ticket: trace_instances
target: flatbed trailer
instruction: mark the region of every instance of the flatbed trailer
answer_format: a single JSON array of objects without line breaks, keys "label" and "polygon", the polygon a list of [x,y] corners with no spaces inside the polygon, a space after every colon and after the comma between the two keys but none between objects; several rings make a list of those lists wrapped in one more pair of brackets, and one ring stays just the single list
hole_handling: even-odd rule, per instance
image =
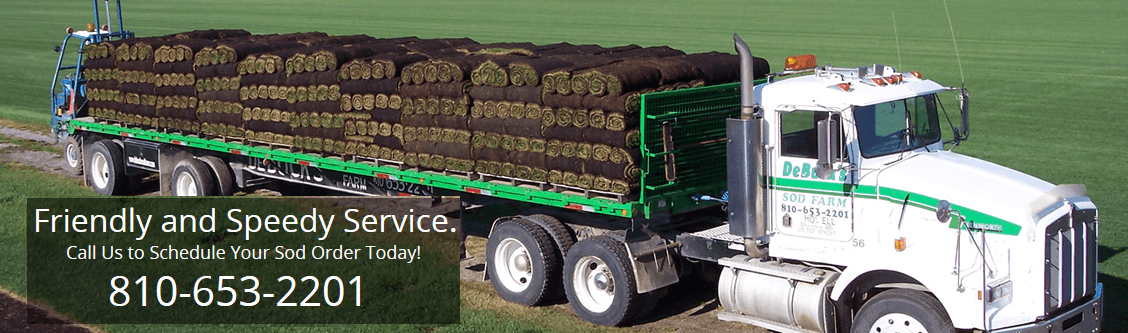
[{"label": "flatbed trailer", "polygon": [[[673,215],[717,205],[716,202],[694,199],[701,196],[718,195],[725,190],[724,164],[709,163],[709,158],[723,158],[725,149],[723,122],[738,111],[740,96],[738,83],[672,91],[642,94],[642,110],[639,114],[642,139],[640,188],[632,196],[578,188],[566,185],[481,174],[411,168],[399,162],[354,155],[327,155],[297,151],[288,147],[236,138],[169,131],[84,117],[70,120],[66,126],[68,133],[84,142],[82,151],[89,151],[88,144],[100,140],[121,141],[125,159],[123,166],[127,174],[146,171],[170,174],[178,157],[215,156],[230,164],[238,187],[254,183],[255,176],[325,188],[361,195],[475,195],[630,219]],[[162,177],[162,190],[172,186],[169,177]]]}]

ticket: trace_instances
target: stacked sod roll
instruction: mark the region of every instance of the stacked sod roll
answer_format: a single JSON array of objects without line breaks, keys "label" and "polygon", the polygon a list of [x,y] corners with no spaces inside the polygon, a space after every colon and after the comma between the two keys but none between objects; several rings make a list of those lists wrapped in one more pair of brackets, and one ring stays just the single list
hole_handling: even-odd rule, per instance
[{"label": "stacked sod roll", "polygon": [[[738,57],[720,52],[689,54],[667,47],[642,47],[635,45],[607,48],[593,45],[510,43],[481,44],[469,39],[374,38],[367,36],[329,36],[320,32],[255,36],[243,30],[204,30],[172,35],[89,44],[84,48],[89,114],[97,119],[167,131],[282,146],[307,153],[376,159],[419,169],[537,183],[615,196],[637,194],[640,174],[640,111],[641,94],[738,81]],[[756,58],[757,78],[768,73],[767,62]]]}]

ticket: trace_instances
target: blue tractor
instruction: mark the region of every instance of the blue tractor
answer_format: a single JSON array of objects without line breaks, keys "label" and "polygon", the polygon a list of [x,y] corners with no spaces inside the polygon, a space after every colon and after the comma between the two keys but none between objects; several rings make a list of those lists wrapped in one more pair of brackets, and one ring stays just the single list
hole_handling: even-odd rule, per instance
[{"label": "blue tractor", "polygon": [[[54,48],[59,55],[51,89],[51,129],[56,138],[65,140],[65,155],[70,173],[77,175],[82,173],[82,143],[74,137],[69,136],[68,120],[86,116],[87,104],[83,63],[85,59],[83,55],[84,47],[88,44],[133,38],[135,34],[123,28],[120,0],[116,0],[117,24],[115,32],[111,18],[110,1],[104,0],[105,16],[105,25],[103,25],[101,14],[96,0],[92,0],[94,17],[94,23],[88,24],[87,29],[80,31],[67,27],[67,34],[62,43]],[[66,64],[68,46],[77,49],[74,65]]]}]

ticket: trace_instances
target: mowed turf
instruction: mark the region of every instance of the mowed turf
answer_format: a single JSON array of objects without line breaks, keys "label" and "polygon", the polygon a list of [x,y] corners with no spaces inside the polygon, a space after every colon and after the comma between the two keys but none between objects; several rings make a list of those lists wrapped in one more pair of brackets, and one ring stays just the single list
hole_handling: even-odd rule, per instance
[{"label": "mowed turf", "polygon": [[[990,2],[949,0],[951,30],[943,1],[854,1],[850,2],[792,1],[765,4],[742,1],[643,2],[631,1],[488,1],[348,1],[314,2],[308,1],[192,0],[173,2],[129,3],[125,9],[126,27],[144,37],[198,29],[241,28],[257,34],[320,31],[336,35],[365,34],[377,37],[469,37],[481,42],[525,41],[543,43],[668,45],[689,52],[732,51],[732,33],[740,33],[757,55],[767,58],[777,70],[787,54],[815,53],[823,65],[856,66],[879,63],[924,73],[925,77],[953,87],[964,83],[972,93],[972,138],[955,150],[1025,172],[1053,183],[1084,183],[1101,210],[1101,280],[1107,284],[1106,327],[1128,326],[1128,277],[1128,214],[1124,167],[1128,142],[1122,133],[1128,123],[1122,115],[1128,76],[1128,6],[1107,1],[1024,1]],[[66,26],[82,27],[92,19],[89,2],[10,0],[0,16],[5,32],[0,41],[0,118],[47,124],[48,90],[56,55],[50,49],[61,41]],[[956,61],[957,44],[963,75]]]}]

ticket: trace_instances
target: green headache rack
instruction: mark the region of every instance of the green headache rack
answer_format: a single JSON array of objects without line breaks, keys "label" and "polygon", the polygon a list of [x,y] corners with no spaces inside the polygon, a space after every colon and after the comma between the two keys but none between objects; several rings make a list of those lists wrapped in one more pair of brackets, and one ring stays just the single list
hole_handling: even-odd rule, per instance
[{"label": "green headache rack", "polygon": [[726,191],[726,119],[738,116],[740,101],[740,82],[710,86],[646,94],[642,95],[641,142],[642,156],[640,190],[640,201],[647,219],[654,212],[667,211],[673,214],[689,211],[717,204],[716,202],[692,200],[692,196],[707,195],[719,197]]}]

